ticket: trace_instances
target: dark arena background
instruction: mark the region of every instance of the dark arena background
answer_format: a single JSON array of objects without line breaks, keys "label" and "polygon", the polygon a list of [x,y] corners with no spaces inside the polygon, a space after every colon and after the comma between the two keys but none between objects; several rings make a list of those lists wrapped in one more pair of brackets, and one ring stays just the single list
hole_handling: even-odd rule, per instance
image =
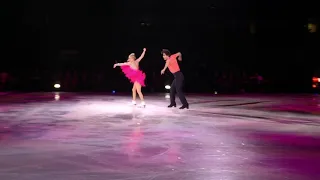
[{"label": "dark arena background", "polygon": [[[1,5],[1,40],[2,46],[0,72],[0,180],[7,180],[209,180],[313,180],[320,179],[320,86],[319,33],[319,10],[316,1],[265,1],[205,0],[195,1],[139,0],[131,1],[61,0],[53,1],[4,1]],[[179,109],[181,104],[177,97],[177,107],[169,108],[171,84],[175,77],[168,70],[161,76],[165,62],[161,54],[162,49],[168,49],[173,53],[181,52],[183,59],[179,64],[185,78],[183,89],[189,104],[189,109]],[[147,51],[140,63],[140,68],[146,75],[146,87],[142,88],[147,106],[132,105],[132,83],[128,80],[119,67],[113,68],[113,64],[126,62],[130,53],[140,56],[144,47]]]}]

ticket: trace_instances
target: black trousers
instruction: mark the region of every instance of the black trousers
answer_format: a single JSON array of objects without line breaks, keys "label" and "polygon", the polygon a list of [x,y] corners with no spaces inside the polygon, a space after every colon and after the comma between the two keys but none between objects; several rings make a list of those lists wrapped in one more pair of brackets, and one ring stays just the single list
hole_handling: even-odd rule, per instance
[{"label": "black trousers", "polygon": [[179,72],[174,73],[174,79],[171,85],[170,92],[170,100],[172,105],[174,105],[176,104],[175,100],[175,96],[177,93],[180,100],[183,105],[188,105],[188,103],[183,92],[183,90],[184,76],[182,72],[178,71]]}]

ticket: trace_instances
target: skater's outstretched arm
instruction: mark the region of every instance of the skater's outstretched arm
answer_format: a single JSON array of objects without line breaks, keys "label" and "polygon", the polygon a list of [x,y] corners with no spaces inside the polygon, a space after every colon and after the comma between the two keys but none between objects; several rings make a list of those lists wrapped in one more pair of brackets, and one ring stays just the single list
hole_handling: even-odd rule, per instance
[{"label": "skater's outstretched arm", "polygon": [[124,62],[126,63],[118,63],[114,64],[113,68],[114,66],[114,68],[118,66],[130,65],[129,62]]},{"label": "skater's outstretched arm", "polygon": [[164,67],[161,71],[161,74],[164,74],[165,70],[167,69],[170,62],[169,58],[167,61],[166,59],[166,63]]},{"label": "skater's outstretched arm", "polygon": [[146,48],[144,48],[142,53],[138,59],[135,60],[138,62],[139,62],[144,58],[146,50]]}]

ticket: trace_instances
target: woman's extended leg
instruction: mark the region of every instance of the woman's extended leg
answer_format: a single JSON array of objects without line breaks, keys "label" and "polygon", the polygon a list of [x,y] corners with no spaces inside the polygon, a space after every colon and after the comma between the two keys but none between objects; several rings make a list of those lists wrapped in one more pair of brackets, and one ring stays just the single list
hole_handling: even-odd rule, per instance
[{"label": "woman's extended leg", "polygon": [[132,104],[135,105],[136,105],[136,91],[137,93],[136,83],[133,84],[132,93]]},{"label": "woman's extended leg", "polygon": [[137,82],[133,83],[135,84],[136,90],[138,94],[141,101],[141,105],[145,106],[144,97],[141,91],[141,85]]}]

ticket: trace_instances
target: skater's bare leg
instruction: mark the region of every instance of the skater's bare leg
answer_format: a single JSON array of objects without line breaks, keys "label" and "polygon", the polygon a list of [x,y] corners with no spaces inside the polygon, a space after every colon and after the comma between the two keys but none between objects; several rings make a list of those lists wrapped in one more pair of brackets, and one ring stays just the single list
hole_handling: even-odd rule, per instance
[{"label": "skater's bare leg", "polygon": [[138,94],[141,101],[141,105],[145,105],[144,98],[144,97],[141,91],[141,85],[137,82],[133,83],[135,84],[136,90]]},{"label": "skater's bare leg", "polygon": [[137,93],[136,83],[133,84],[132,93],[132,102],[135,106],[136,102],[136,91]]}]

